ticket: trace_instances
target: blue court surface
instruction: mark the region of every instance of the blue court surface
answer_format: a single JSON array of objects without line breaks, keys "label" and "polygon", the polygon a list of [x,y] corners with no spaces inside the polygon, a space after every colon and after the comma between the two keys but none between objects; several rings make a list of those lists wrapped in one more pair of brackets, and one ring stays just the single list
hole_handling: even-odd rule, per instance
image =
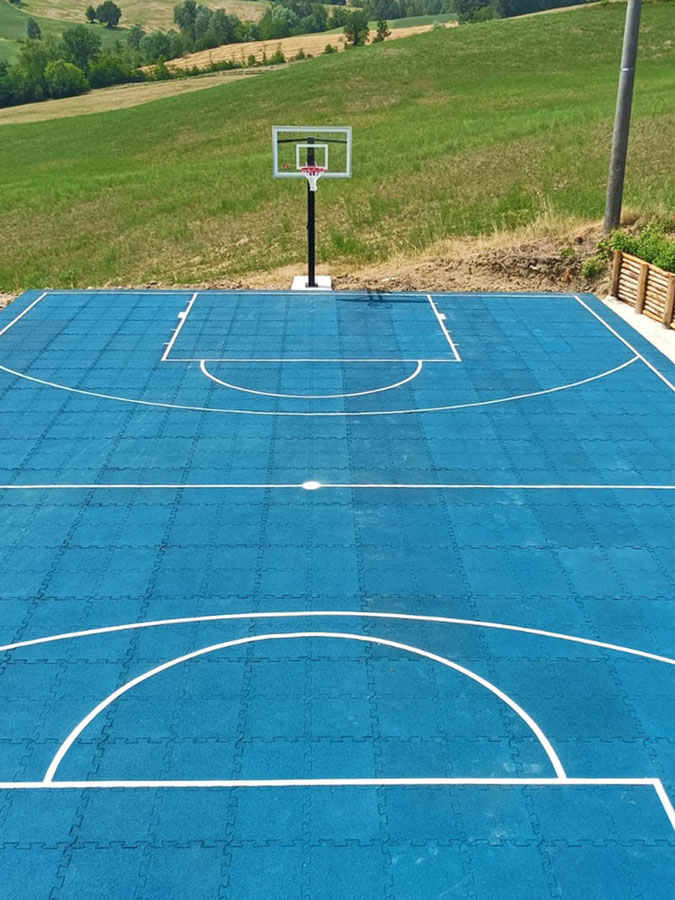
[{"label": "blue court surface", "polygon": [[579,900],[672,899],[675,891],[675,367],[592,296],[334,293],[28,292],[0,315],[0,894],[4,900],[93,900],[97,898],[388,900],[574,898]]}]

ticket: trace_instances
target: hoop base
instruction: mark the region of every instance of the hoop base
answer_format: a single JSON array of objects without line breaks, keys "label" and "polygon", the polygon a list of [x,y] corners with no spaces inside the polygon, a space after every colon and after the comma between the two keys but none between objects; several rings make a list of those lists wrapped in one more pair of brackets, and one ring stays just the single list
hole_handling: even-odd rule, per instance
[{"label": "hoop base", "polygon": [[308,287],[308,275],[300,275],[294,276],[291,288],[294,291],[332,291],[332,280],[330,276],[322,275],[315,276],[315,287]]}]

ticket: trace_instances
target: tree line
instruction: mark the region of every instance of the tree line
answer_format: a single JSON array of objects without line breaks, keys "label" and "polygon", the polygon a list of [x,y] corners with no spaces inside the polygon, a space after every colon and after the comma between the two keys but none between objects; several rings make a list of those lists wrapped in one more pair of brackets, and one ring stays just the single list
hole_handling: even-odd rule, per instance
[{"label": "tree line", "polygon": [[528,14],[556,8],[561,8],[587,2],[589,0],[453,0],[460,23],[478,22],[493,19],[510,17]]}]

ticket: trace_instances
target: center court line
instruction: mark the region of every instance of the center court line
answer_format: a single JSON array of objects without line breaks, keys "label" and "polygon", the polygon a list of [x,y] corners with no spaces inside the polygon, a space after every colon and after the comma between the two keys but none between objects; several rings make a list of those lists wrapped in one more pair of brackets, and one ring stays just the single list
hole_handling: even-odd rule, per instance
[{"label": "center court line", "polygon": [[[669,484],[524,484],[454,483],[321,483],[317,482],[319,489],[357,490],[375,490],[379,489],[400,490],[552,490],[635,491],[675,491],[675,485]],[[306,482],[301,483],[77,483],[55,484],[0,484],[0,490],[213,490],[305,490]]]},{"label": "center court line", "polygon": [[422,359],[417,361],[417,365],[414,372],[401,381],[378,388],[364,391],[338,394],[318,395],[281,394],[251,389],[229,383],[216,377],[207,370],[206,365],[207,361],[202,359],[200,363],[200,369],[205,376],[218,384],[230,389],[267,397],[297,399],[333,399],[368,395],[395,389],[410,382],[419,375],[423,367]]},{"label": "center court line", "polygon": [[287,632],[250,636],[207,646],[167,661],[147,671],[125,683],[94,707],[73,729],[59,747],[48,767],[43,779],[46,784],[52,782],[60,764],[75,741],[94,719],[120,697],[141,683],[171,668],[196,658],[228,648],[273,640],[287,640],[313,638],[321,638],[349,640],[386,646],[429,659],[463,675],[485,688],[508,706],[530,729],[547,755],[558,778],[566,778],[566,772],[557,754],[546,735],[537,723],[517,702],[491,682],[469,669],[447,658],[415,646],[374,636],[352,633],[308,631],[304,632]]},{"label": "center court line", "polygon": [[300,417],[360,417],[416,414],[467,409],[490,406],[546,395],[578,387],[612,375],[635,363],[641,356],[636,355],[616,367],[581,380],[537,391],[488,400],[434,407],[421,408],[363,411],[283,411],[234,409],[176,404],[110,395],[68,386],[38,378],[0,365],[0,370],[12,375],[40,385],[95,398],[140,405],[156,408],[200,412],[261,416]]}]

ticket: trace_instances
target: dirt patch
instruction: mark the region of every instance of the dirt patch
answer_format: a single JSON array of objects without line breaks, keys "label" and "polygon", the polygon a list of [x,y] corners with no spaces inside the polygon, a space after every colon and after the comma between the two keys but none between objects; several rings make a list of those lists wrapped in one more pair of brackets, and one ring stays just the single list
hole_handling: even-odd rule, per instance
[{"label": "dirt patch", "polygon": [[[601,275],[589,279],[583,275],[583,262],[594,253],[602,232],[601,223],[587,224],[560,223],[553,225],[535,225],[517,232],[501,232],[487,237],[463,238],[437,244],[416,259],[404,258],[392,260],[349,272],[343,268],[320,266],[318,272],[332,275],[335,288],[339,290],[366,289],[389,291],[501,291],[564,292],[587,291],[606,293],[609,285],[609,266]],[[302,271],[302,266],[296,265],[246,278],[246,286],[253,288],[283,288],[290,283],[292,276]]]},{"label": "dirt patch", "polygon": [[463,240],[461,253],[451,247],[445,252],[436,256],[415,261],[381,265],[349,274],[334,273],[336,289],[363,288],[388,290],[481,291],[533,291],[538,292],[561,291],[601,291],[609,285],[607,273],[592,279],[585,277],[582,272],[584,260],[593,255],[602,229],[598,227],[572,237],[556,238],[552,236],[540,240],[528,239],[501,246],[485,246],[484,240],[478,239],[472,249],[470,241]]},{"label": "dirt patch", "polygon": [[[595,253],[602,231],[600,223],[566,228],[558,227],[541,236],[526,228],[519,233],[498,233],[488,237],[464,238],[439,244],[417,259],[399,259],[349,272],[342,267],[317,266],[317,274],[331,274],[336,290],[487,292],[529,291],[534,292],[568,292],[589,291],[605,296],[609,287],[609,265],[598,277],[588,278],[583,275],[583,262]],[[208,281],[188,285],[154,282],[133,285],[107,284],[98,287],[114,290],[119,288],[152,289],[184,288],[190,290],[285,289],[289,287],[293,277],[303,271],[302,265],[294,264],[274,271],[255,273],[241,279]],[[9,294],[0,294],[0,308],[14,298]]]}]

